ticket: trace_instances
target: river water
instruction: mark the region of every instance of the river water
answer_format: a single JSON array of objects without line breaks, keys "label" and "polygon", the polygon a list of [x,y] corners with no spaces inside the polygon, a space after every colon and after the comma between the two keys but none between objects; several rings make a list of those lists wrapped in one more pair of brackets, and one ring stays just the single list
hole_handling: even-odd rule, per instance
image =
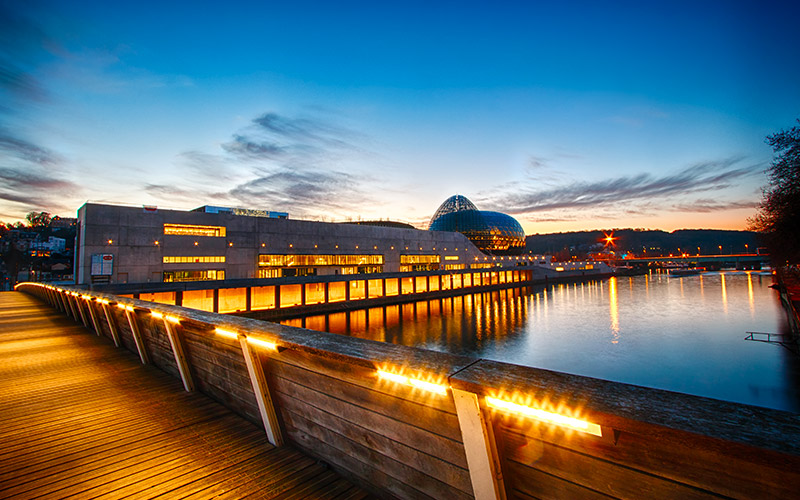
[{"label": "river water", "polygon": [[641,276],[506,290],[289,320],[282,323],[319,330],[536,367],[795,412],[800,412],[800,359],[779,345],[744,340],[747,331],[788,333],[788,326],[769,272],[724,272],[679,277],[658,273]]}]

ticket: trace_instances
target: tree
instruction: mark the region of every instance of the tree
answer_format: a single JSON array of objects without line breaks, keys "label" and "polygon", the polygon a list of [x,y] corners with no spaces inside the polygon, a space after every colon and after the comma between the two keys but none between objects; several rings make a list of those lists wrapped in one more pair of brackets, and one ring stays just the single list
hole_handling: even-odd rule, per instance
[{"label": "tree", "polygon": [[51,220],[51,214],[47,212],[31,212],[26,215],[26,219],[28,222],[30,227],[35,228],[45,228],[50,226]]},{"label": "tree", "polygon": [[800,264],[800,127],[795,127],[767,136],[766,141],[774,150],[774,158],[767,172],[770,184],[763,191],[762,201],[756,215],[748,221],[750,229],[761,232],[764,243],[769,249],[774,265],[793,265]]}]

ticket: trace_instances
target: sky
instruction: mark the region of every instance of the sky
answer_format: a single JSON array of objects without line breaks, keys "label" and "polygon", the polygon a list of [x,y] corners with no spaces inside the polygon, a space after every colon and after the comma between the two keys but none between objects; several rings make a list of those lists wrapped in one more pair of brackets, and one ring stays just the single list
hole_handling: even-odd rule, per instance
[{"label": "sky", "polygon": [[307,2],[301,1],[147,2],[0,0],[0,221],[12,222],[35,210],[70,217],[86,202],[192,209],[207,204],[289,212],[291,218],[332,221],[390,219],[425,227],[438,206],[453,193],[467,196],[479,209],[500,211],[515,216],[528,234],[615,228],[679,229],[684,228],[744,229],[759,203],[772,155],[764,136],[796,125],[800,114],[799,5],[796,1],[554,2]]}]

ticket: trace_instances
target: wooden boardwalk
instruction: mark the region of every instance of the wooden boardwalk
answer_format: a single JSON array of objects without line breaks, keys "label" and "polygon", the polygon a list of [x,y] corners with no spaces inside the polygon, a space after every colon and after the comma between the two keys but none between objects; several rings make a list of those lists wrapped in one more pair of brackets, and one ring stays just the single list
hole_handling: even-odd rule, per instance
[{"label": "wooden boardwalk", "polygon": [[180,381],[150,366],[141,365],[136,356],[96,336],[48,306],[27,295],[15,292],[0,292],[0,490],[0,498],[197,498],[309,498],[352,499],[365,498],[367,494],[319,463],[289,447],[275,448],[268,443],[264,431],[201,394],[184,392]]}]

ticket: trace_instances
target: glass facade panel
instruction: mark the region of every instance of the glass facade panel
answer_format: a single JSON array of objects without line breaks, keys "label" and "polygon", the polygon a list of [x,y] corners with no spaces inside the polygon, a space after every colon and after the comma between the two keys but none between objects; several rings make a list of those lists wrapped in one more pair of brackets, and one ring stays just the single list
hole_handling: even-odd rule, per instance
[{"label": "glass facade panel", "polygon": [[350,300],[360,300],[366,298],[365,291],[365,280],[354,280],[349,283],[350,296]]},{"label": "glass facade panel", "polygon": [[183,292],[182,306],[184,307],[201,310],[209,312],[213,312],[214,296],[214,290],[188,290]]},{"label": "glass facade panel", "polygon": [[262,310],[275,308],[275,286],[263,286],[261,287],[252,287],[251,292],[251,310]]},{"label": "glass facade panel", "polygon": [[280,285],[280,307],[283,308],[302,305],[302,285],[297,284],[293,285]]},{"label": "glass facade panel", "polygon": [[414,283],[413,278],[410,277],[406,278],[401,278],[401,288],[402,294],[410,294],[414,293]]},{"label": "glass facade panel", "polygon": [[338,302],[346,300],[346,290],[347,282],[329,282],[329,302]]},{"label": "glass facade panel", "polygon": [[325,283],[309,283],[305,285],[306,290],[305,305],[324,303],[325,301]]},{"label": "glass facade panel", "polygon": [[425,276],[419,276],[415,277],[416,288],[416,292],[418,293],[427,292],[428,288],[427,287],[427,277]]},{"label": "glass facade panel", "polygon": [[176,304],[176,292],[157,292],[155,293],[141,293],[139,299],[145,301],[174,305]]},{"label": "glass facade panel", "polygon": [[246,310],[246,288],[234,288],[224,289],[219,289],[219,303],[218,312],[223,313],[240,312]]},{"label": "glass facade panel", "polygon": [[430,276],[428,277],[429,287],[429,291],[438,291],[440,288],[440,276],[436,275],[434,276]]},{"label": "glass facade panel", "polygon": [[370,299],[383,297],[383,280],[379,279],[375,279],[373,280],[368,280],[368,293]]},{"label": "glass facade panel", "polygon": [[386,296],[395,296],[399,294],[399,282],[397,278],[386,278],[385,281]]}]

